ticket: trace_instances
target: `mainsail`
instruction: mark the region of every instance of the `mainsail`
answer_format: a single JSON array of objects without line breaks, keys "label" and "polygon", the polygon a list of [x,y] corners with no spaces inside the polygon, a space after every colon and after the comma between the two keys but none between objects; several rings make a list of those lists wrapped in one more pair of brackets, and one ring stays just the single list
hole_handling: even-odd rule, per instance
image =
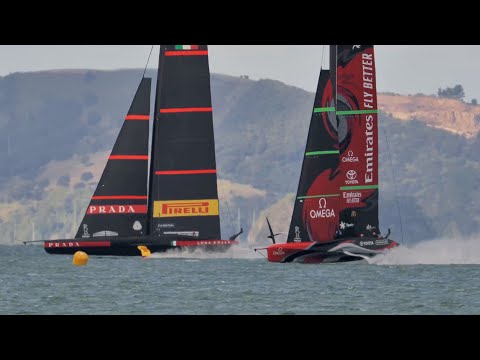
[{"label": "mainsail", "polygon": [[338,225],[339,191],[338,186],[338,157],[339,153],[335,111],[334,94],[329,70],[321,70],[314,105],[307,141],[305,154],[292,218],[288,235],[287,242],[326,242],[331,241],[335,238]]},{"label": "mainsail", "polygon": [[148,148],[151,80],[143,78],[94,194],[90,202],[75,239],[44,240],[44,250],[52,254],[71,254],[81,250],[93,255],[139,256],[175,248],[199,248],[209,251],[223,251],[239,243],[235,240],[242,231],[226,240],[221,240],[214,135],[207,45],[162,45],[160,51],[155,107],[150,154]]},{"label": "mainsail", "polygon": [[160,51],[159,68],[153,129],[149,208],[149,222],[150,234],[157,236],[168,235],[187,235],[202,239],[221,239],[214,138],[208,57],[208,49],[206,45],[162,45]]},{"label": "mainsail", "polygon": [[341,262],[354,261],[375,256],[397,246],[397,242],[389,238],[390,232],[384,237],[380,234],[378,216],[378,149],[377,100],[373,45],[332,45],[330,49],[330,71],[321,71],[319,84],[316,95],[314,113],[311,120],[306,149],[293,215],[286,244],[276,243],[274,234],[269,222],[270,237],[275,242],[266,248],[268,261],[284,263],[296,261],[308,263]]},{"label": "mainsail", "polygon": [[339,45],[337,60],[337,104],[338,132],[340,144],[340,228],[343,236],[367,236],[379,234],[378,203],[379,189],[378,176],[378,117],[376,83],[374,52],[373,45]]},{"label": "mainsail", "polygon": [[85,215],[76,235],[76,239],[106,236],[140,236],[146,234],[147,206],[148,143],[150,106],[151,78],[143,78],[139,86],[135,96],[97,187],[87,208]]}]

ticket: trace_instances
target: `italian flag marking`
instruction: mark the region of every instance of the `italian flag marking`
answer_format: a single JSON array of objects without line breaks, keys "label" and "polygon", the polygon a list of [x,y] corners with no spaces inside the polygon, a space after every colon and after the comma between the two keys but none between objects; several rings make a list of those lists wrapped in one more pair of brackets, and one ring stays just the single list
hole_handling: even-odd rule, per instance
[{"label": "italian flag marking", "polygon": [[175,50],[197,50],[199,49],[199,45],[175,45]]}]

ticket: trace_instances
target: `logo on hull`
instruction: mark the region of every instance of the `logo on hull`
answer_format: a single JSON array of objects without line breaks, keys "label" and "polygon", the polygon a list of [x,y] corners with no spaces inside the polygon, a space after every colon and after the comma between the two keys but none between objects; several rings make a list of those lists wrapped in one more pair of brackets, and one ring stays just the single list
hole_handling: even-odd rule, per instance
[{"label": "logo on hull", "polygon": [[154,201],[153,217],[156,218],[181,217],[206,216],[219,216],[219,207],[218,200],[183,200],[181,201]]},{"label": "logo on hull", "polygon": [[51,248],[65,248],[80,247],[80,244],[77,242],[49,242],[46,247]]},{"label": "logo on hull", "polygon": [[360,246],[369,246],[374,245],[374,242],[372,241],[361,241],[360,244]]}]

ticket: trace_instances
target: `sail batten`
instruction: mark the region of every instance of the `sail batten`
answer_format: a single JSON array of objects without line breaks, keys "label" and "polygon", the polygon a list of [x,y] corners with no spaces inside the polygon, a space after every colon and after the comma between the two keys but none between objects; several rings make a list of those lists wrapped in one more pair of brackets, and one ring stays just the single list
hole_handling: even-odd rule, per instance
[{"label": "sail batten", "polygon": [[164,109],[160,109],[160,113],[166,114],[167,113],[182,113],[201,112],[211,112],[214,110],[210,107],[205,107],[207,108],[176,108]]}]

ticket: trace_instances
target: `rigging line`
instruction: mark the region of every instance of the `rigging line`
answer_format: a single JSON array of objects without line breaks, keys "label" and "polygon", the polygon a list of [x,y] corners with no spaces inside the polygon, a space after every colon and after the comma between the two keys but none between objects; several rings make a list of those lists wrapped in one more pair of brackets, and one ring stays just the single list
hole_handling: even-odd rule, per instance
[{"label": "rigging line", "polygon": [[142,76],[142,80],[145,77],[146,71],[148,67],[149,62],[153,51],[154,45],[152,45],[148,58],[144,71]]},{"label": "rigging line", "polygon": [[398,195],[397,188],[396,178],[391,155],[390,148],[386,131],[385,130],[383,126],[382,129],[385,137],[387,148],[387,152],[388,152],[391,165],[393,179],[394,185],[395,196],[397,207],[399,213],[400,225],[402,244],[407,245],[404,243],[403,228],[403,224],[400,206]]},{"label": "rigging line", "polygon": [[321,70],[323,70],[324,57],[325,49],[325,45],[322,45],[322,50],[321,65]]},{"label": "rigging line", "polygon": [[264,255],[264,254],[257,250],[257,251],[254,252],[258,253],[266,259],[268,258]]}]

